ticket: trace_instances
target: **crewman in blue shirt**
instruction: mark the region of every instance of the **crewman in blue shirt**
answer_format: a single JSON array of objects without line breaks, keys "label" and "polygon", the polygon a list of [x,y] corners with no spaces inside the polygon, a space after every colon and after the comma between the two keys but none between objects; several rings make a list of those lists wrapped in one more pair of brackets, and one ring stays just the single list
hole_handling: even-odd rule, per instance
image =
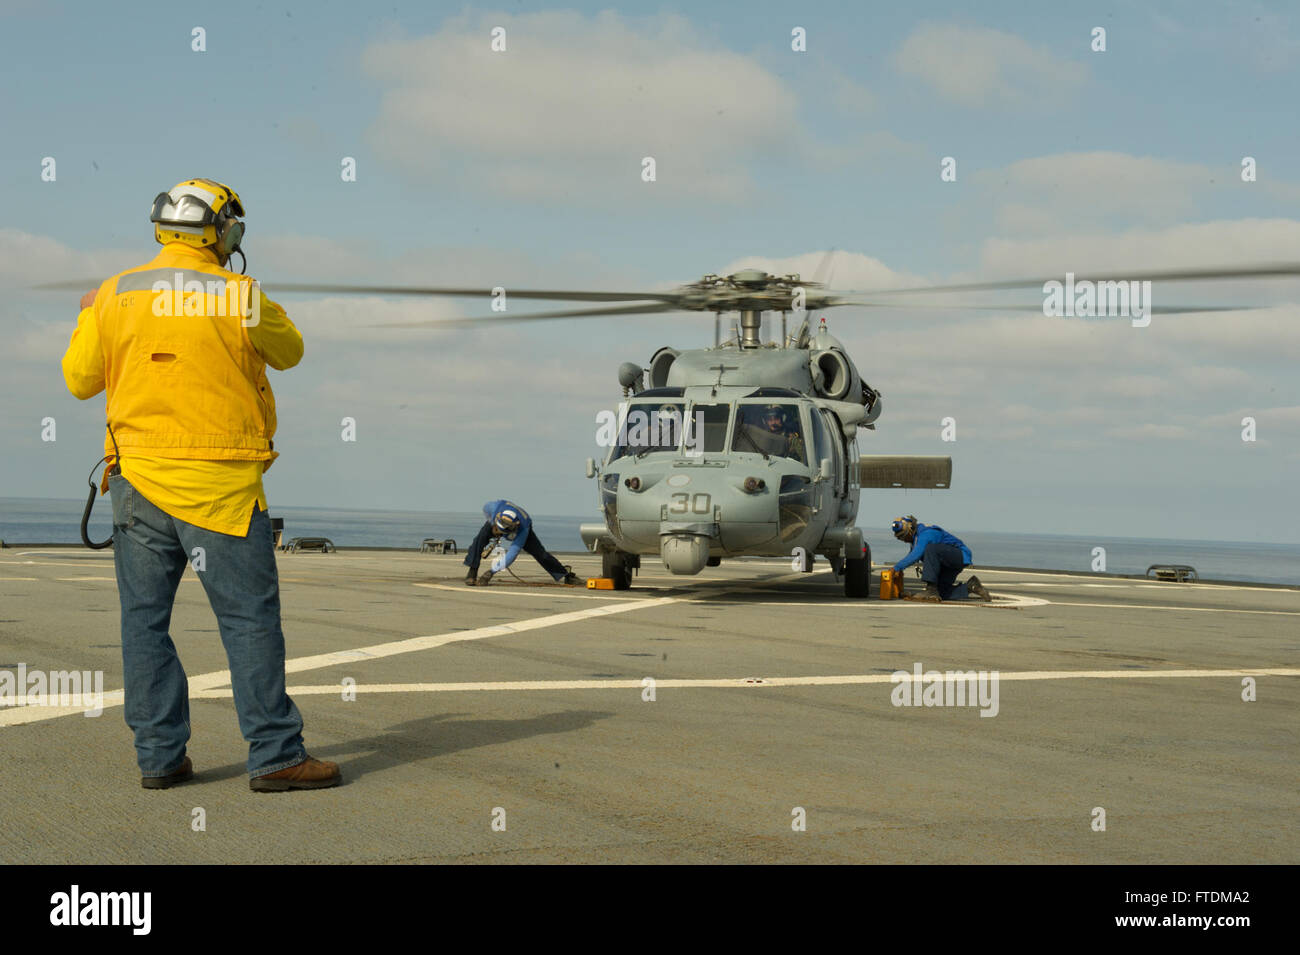
[{"label": "crewman in blue shirt", "polygon": [[[571,585],[576,582],[576,575],[546,550],[533,530],[531,518],[522,508],[506,500],[493,500],[484,505],[483,510],[486,520],[467,552],[464,562],[469,568],[465,582],[471,586],[487,585],[494,574],[507,569],[522,549],[534,557],[556,582]],[[490,569],[479,578],[478,571],[483,552],[489,540],[495,537],[503,537],[511,543],[505,555],[496,559]]]},{"label": "crewman in blue shirt", "polygon": [[913,515],[894,520],[891,527],[896,538],[912,546],[908,554],[893,566],[896,574],[919,561],[923,562],[921,577],[927,584],[924,592],[913,599],[933,601],[968,599],[972,595],[984,601],[991,601],[992,596],[975,575],[960,585],[954,583],[959,572],[972,563],[972,553],[967,545],[958,538],[938,526],[921,524]]}]

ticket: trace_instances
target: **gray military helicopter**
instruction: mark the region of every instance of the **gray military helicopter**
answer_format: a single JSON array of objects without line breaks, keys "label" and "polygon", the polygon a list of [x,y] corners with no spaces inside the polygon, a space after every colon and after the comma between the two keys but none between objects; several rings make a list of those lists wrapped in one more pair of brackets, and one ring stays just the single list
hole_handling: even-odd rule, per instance
[{"label": "gray military helicopter", "polygon": [[[858,454],[857,432],[874,428],[882,410],[881,393],[864,381],[841,342],[830,334],[823,318],[814,332],[811,312],[853,301],[826,293],[820,283],[748,269],[725,276],[708,275],[682,289],[673,307],[715,312],[714,347],[683,351],[664,346],[653,355],[647,369],[625,362],[617,376],[625,395],[615,424],[606,431],[608,449],[602,462],[587,460],[587,477],[597,479],[603,523],[582,524],[579,531],[588,549],[602,554],[603,572],[619,590],[628,587],[642,555],[658,554],[671,574],[694,575],[726,558],[745,556],[794,557],[792,564],[811,573],[816,553],[825,556],[851,598],[868,595],[871,552],[855,522],[861,487],[947,488],[951,478],[951,457]],[[780,336],[765,341],[763,312],[780,314]],[[722,336],[722,314],[739,312],[727,339]],[[792,313],[800,324],[790,333],[788,319]]]}]

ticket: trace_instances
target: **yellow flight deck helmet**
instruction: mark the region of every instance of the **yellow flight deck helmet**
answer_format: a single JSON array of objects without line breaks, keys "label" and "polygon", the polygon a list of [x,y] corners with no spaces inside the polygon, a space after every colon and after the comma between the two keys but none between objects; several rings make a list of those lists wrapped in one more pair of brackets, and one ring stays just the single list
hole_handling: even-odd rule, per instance
[{"label": "yellow flight deck helmet", "polygon": [[195,178],[180,183],[167,192],[159,193],[153,204],[150,221],[155,223],[155,238],[161,244],[180,242],[199,248],[213,248],[223,260],[239,249],[245,225],[236,219],[245,215],[239,196],[227,185],[205,178]]}]

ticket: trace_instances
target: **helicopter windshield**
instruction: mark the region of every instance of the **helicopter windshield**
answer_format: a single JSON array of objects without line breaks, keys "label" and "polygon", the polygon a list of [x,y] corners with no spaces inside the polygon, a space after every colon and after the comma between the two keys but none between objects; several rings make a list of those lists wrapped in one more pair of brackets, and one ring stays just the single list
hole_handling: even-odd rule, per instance
[{"label": "helicopter windshield", "polygon": [[635,455],[660,451],[676,451],[681,442],[684,404],[680,402],[654,403],[632,403],[617,438],[617,443],[611,461],[627,455]]},{"label": "helicopter windshield", "polygon": [[695,404],[692,409],[692,416],[687,422],[687,430],[685,448],[686,452],[722,452],[725,447],[730,406],[725,404]]},{"label": "helicopter windshield", "polygon": [[793,459],[803,464],[808,464],[806,444],[800,428],[800,412],[797,404],[743,404],[738,407],[738,413],[731,448],[733,452],[749,452]]}]

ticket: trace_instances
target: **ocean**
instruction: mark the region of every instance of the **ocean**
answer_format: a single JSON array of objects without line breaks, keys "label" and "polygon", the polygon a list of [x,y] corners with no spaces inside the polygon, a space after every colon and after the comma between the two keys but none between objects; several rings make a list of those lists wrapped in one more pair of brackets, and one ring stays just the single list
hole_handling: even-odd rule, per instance
[{"label": "ocean", "polygon": [[[969,531],[961,528],[956,532],[973,550],[976,566],[1091,572],[1095,547],[1105,547],[1106,573],[1144,574],[1150,564],[1184,564],[1194,567],[1202,579],[1300,585],[1300,545],[1266,543],[1097,537]],[[482,514],[462,512],[350,510],[280,506],[271,514],[285,519],[284,540],[299,536],[327,536],[339,547],[379,547],[417,549],[424,538],[454,539],[463,551],[481,525]],[[82,501],[0,497],[0,539],[8,544],[78,543]],[[599,515],[561,516],[532,513],[536,533],[547,548],[557,552],[582,552],[579,523],[599,521]],[[892,562],[907,552],[887,531],[868,530],[867,535],[875,564]],[[110,536],[109,500],[102,498],[97,500],[89,534],[96,541]]]}]

